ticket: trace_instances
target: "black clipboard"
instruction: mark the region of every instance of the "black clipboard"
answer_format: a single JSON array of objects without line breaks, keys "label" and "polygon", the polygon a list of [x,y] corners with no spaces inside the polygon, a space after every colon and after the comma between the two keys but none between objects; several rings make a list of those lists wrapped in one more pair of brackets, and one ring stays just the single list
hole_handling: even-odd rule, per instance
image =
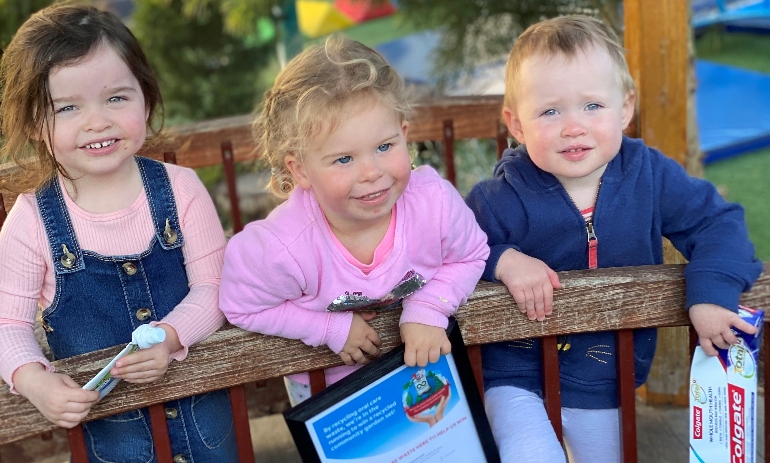
[{"label": "black clipboard", "polygon": [[284,413],[284,417],[304,462],[309,463],[348,460],[394,463],[402,463],[440,461],[464,463],[470,461],[496,463],[500,461],[457,321],[450,317],[447,334],[452,346],[452,353],[425,367],[408,367],[403,363],[404,345],[397,347],[316,395]]}]

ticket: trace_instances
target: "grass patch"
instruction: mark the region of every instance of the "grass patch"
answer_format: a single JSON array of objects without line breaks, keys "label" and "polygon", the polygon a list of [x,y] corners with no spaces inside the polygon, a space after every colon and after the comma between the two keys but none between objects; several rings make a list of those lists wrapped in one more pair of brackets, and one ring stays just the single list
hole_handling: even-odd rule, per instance
[{"label": "grass patch", "polygon": [[713,163],[705,167],[705,177],[714,184],[725,189],[727,201],[740,203],[744,208],[750,237],[755,246],[757,257],[764,261],[770,261],[770,209],[767,204],[767,200],[770,196],[770,188],[767,179],[770,174],[770,149],[757,151],[726,160]]},{"label": "grass patch", "polygon": [[[739,203],[744,207],[749,235],[756,248],[757,257],[764,261],[770,261],[770,211],[765,198],[770,197],[770,189],[766,180],[770,174],[770,149],[763,149],[714,163],[705,167],[705,177],[717,186],[725,189],[727,200]],[[697,58],[770,74],[770,35],[725,32],[721,27],[715,27],[696,39],[696,54]]]},{"label": "grass patch", "polygon": [[696,54],[698,58],[770,74],[770,35],[727,32],[720,28],[714,28],[696,39]]}]

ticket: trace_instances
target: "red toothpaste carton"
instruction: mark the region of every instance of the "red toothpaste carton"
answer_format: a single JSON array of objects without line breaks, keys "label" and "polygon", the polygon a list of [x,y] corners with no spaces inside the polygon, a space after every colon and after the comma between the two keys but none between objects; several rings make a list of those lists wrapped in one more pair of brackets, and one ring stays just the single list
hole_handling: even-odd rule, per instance
[{"label": "red toothpaste carton", "polygon": [[734,329],[739,341],[727,349],[718,349],[719,354],[714,357],[708,357],[700,346],[696,347],[692,362],[690,380],[690,463],[754,463],[756,459],[756,432],[757,372],[764,311],[740,306],[738,312],[741,318],[759,328],[757,334],[749,335],[739,330]]}]

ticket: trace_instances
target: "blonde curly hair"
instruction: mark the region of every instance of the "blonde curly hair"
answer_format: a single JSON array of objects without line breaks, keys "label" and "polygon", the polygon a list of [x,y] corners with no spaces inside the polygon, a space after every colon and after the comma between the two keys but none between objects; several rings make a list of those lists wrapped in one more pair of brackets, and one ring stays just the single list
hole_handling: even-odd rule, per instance
[{"label": "blonde curly hair", "polygon": [[279,73],[271,90],[266,92],[261,111],[253,123],[253,134],[258,150],[271,169],[271,179],[267,189],[278,197],[285,198],[294,188],[295,182],[285,164],[286,156],[293,155],[301,159],[309,146],[320,136],[325,136],[333,132],[347,115],[346,110],[350,104],[370,99],[393,109],[401,122],[408,118],[410,109],[406,88],[403,80],[379,53],[356,41],[340,36],[332,36],[322,45],[312,46],[297,56]]}]

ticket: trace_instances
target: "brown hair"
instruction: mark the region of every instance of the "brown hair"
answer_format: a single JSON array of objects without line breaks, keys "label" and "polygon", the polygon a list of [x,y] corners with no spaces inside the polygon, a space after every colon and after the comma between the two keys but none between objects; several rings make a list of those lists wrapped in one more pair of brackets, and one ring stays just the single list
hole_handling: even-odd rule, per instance
[{"label": "brown hair", "polygon": [[[89,56],[103,43],[109,44],[123,60],[139,83],[149,116],[147,123],[150,133],[157,134],[162,126],[162,103],[158,82],[137,40],[127,27],[114,15],[89,6],[51,6],[36,13],[21,26],[4,52],[0,66],[0,132],[3,138],[3,145],[0,149],[0,159],[9,160],[21,168],[17,173],[0,179],[0,187],[17,192],[32,191],[54,178],[57,171],[69,178],[67,173],[47,147],[46,140],[50,142],[54,128],[51,115],[53,106],[49,89],[49,76],[54,69],[75,64]],[[156,116],[160,119],[157,128],[154,123]]]},{"label": "brown hair", "polygon": [[308,146],[316,137],[327,135],[334,131],[345,116],[344,112],[350,103],[369,98],[394,110],[402,122],[408,117],[410,109],[403,80],[379,53],[360,43],[341,36],[328,38],[325,44],[310,47],[290,61],[277,77],[273,86],[265,95],[262,108],[253,125],[253,132],[257,146],[262,156],[270,165],[272,174],[268,189],[279,197],[287,197],[294,187],[294,181],[283,161],[287,155],[302,157]]},{"label": "brown hair", "polygon": [[597,46],[605,48],[614,64],[623,92],[627,93],[635,91],[635,84],[629,72],[624,53],[624,49],[613,30],[598,19],[582,15],[570,15],[545,20],[528,27],[515,41],[509,56],[506,68],[504,108],[515,109],[515,95],[518,84],[521,66],[525,59],[538,54],[556,55],[561,54],[572,59],[579,53],[592,46]]}]

